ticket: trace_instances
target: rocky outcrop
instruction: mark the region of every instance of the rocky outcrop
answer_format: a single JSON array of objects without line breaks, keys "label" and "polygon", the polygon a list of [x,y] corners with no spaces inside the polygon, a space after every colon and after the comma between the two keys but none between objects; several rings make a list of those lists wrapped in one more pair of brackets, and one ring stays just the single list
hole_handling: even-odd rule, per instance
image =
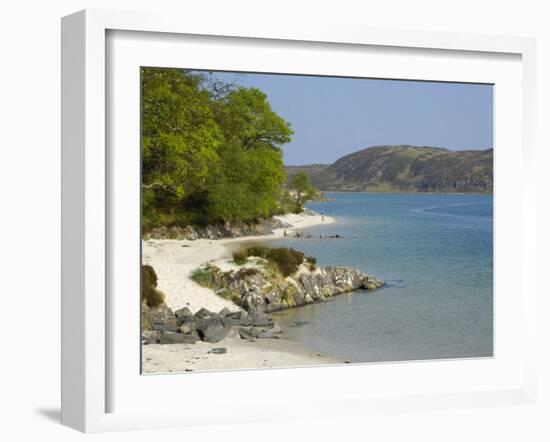
[{"label": "rocky outcrop", "polygon": [[249,312],[271,312],[317,302],[323,301],[330,297],[347,292],[361,289],[372,290],[383,286],[384,282],[372,276],[353,268],[339,266],[312,269],[310,265],[306,263],[302,264],[294,275],[283,277],[277,272],[270,269],[267,263],[258,258],[254,267],[244,267],[235,271],[223,272],[215,266],[208,266],[204,270],[211,273],[216,292],[225,298],[230,299]]},{"label": "rocky outcrop", "polygon": [[174,312],[164,303],[152,308],[143,301],[141,313],[142,335],[142,344],[193,344],[200,340],[205,342],[216,343],[227,337],[239,338],[248,340],[263,339],[278,339],[282,330],[267,313],[322,301],[339,294],[361,289],[372,290],[380,287],[385,283],[373,276],[352,268],[339,266],[335,267],[315,268],[311,262],[304,261],[293,275],[285,277],[270,264],[266,259],[255,257],[238,270],[223,272],[215,266],[206,266],[200,271],[210,273],[210,285],[219,295],[232,300],[244,310],[235,311],[225,308],[216,313],[203,308],[194,314],[186,307]]},{"label": "rocky outcrop", "polygon": [[166,227],[166,226],[154,228],[151,230],[143,233],[143,239],[166,239],[195,240],[203,238],[208,239],[217,239],[250,236],[271,234],[275,229],[292,227],[291,226],[275,218],[270,218],[253,223],[251,222],[230,222],[213,224],[206,226],[188,226],[182,227],[174,226]]}]

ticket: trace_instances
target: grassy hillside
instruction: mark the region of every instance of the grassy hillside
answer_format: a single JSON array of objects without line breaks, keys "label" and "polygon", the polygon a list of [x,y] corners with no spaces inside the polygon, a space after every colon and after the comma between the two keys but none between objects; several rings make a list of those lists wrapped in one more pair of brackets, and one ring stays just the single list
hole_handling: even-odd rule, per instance
[{"label": "grassy hillside", "polygon": [[425,192],[477,192],[490,193],[493,189],[493,149],[479,150],[450,151],[442,148],[401,145],[397,146],[373,146],[344,156],[331,165],[323,165],[287,166],[287,178],[299,172],[306,172],[310,177],[312,184],[322,191]]}]

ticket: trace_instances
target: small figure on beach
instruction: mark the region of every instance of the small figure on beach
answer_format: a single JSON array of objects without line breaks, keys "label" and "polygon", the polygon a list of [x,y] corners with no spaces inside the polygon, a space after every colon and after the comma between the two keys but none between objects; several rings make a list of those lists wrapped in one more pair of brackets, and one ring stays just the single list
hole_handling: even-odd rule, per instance
[{"label": "small figure on beach", "polygon": [[324,221],[324,212],[321,212],[321,217],[323,223]]},{"label": "small figure on beach", "polygon": [[283,233],[284,237],[287,237],[287,231],[285,228]]}]

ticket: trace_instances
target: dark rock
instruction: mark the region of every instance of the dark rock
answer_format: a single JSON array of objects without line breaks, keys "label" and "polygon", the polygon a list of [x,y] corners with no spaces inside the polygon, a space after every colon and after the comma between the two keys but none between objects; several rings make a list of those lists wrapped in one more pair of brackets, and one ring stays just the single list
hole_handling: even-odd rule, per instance
[{"label": "dark rock", "polygon": [[158,306],[151,308],[146,305],[147,304],[142,304],[141,310],[142,316],[142,322],[145,322],[151,325],[151,326],[156,323],[165,323],[170,320],[176,318],[173,312],[164,302]]},{"label": "dark rock", "polygon": [[250,315],[245,311],[239,311],[231,314],[230,317],[232,318],[240,321],[240,325],[247,326],[248,326],[252,325],[252,321]]},{"label": "dark rock", "polygon": [[235,327],[233,326],[231,327],[227,327],[228,331],[228,332],[225,338],[223,339],[233,339],[240,338],[239,329],[239,327]]},{"label": "dark rock", "polygon": [[253,341],[258,335],[258,331],[252,327],[248,328],[240,328],[239,330],[239,334],[241,338],[246,340]]},{"label": "dark rock", "polygon": [[222,317],[222,318],[231,314],[231,311],[226,307],[225,307],[219,312],[219,316]]},{"label": "dark rock", "polygon": [[252,325],[252,321],[250,317],[247,312],[243,311],[238,311],[226,316],[221,319],[223,323],[228,326],[248,326]]},{"label": "dark rock", "polygon": [[205,308],[201,308],[200,310],[195,313],[195,317],[200,319],[209,317],[213,315],[214,314]]},{"label": "dark rock", "polygon": [[274,331],[272,330],[274,329],[263,329],[265,330],[260,330],[257,337],[261,339],[280,339],[279,334]]},{"label": "dark rock", "polygon": [[161,332],[169,331],[170,332],[177,332],[178,330],[178,326],[177,321],[175,318],[171,318],[173,319],[170,319],[165,322],[157,322],[153,323],[152,328],[153,330]]},{"label": "dark rock", "polygon": [[175,315],[179,320],[179,318],[192,317],[194,316],[190,309],[187,306],[176,311],[175,310]]},{"label": "dark rock", "polygon": [[166,331],[161,334],[160,339],[160,344],[179,344],[183,343],[188,344],[195,344],[199,338],[196,333],[189,334],[185,334],[176,332]]},{"label": "dark rock", "polygon": [[271,325],[273,321],[269,317],[268,315],[262,312],[255,312],[251,314],[252,325],[257,326],[266,326]]},{"label": "dark rock", "polygon": [[213,348],[209,351],[207,352],[210,354],[223,354],[227,353],[227,349],[223,347],[221,348]]},{"label": "dark rock", "polygon": [[179,327],[180,326],[185,322],[194,322],[198,319],[194,316],[193,315],[189,316],[179,316],[176,320],[176,321]]},{"label": "dark rock", "polygon": [[180,323],[178,319],[179,331],[182,333],[190,333],[194,331],[195,331],[197,322],[194,317],[184,317],[182,321]]},{"label": "dark rock", "polygon": [[146,330],[142,332],[142,344],[148,345],[151,344],[157,344],[159,341],[161,333],[157,331],[151,330]]},{"label": "dark rock", "polygon": [[227,335],[228,331],[228,327],[225,327],[221,320],[218,316],[209,317],[203,318],[197,322],[196,329],[202,341],[215,343],[220,341]]},{"label": "dark rock", "polygon": [[221,320],[224,325],[227,326],[231,327],[232,326],[237,326],[242,325],[240,320],[238,319],[233,319],[232,317],[226,316],[227,317],[222,317]]}]

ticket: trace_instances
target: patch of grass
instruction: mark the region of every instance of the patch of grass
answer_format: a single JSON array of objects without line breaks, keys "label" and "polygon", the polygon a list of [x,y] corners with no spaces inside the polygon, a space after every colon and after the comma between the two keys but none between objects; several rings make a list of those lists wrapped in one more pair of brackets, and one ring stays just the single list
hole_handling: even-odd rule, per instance
[{"label": "patch of grass", "polygon": [[196,282],[201,286],[213,289],[216,286],[215,281],[213,270],[211,267],[201,267],[193,272],[191,275],[191,279]]},{"label": "patch of grass", "polygon": [[267,259],[271,249],[269,247],[257,245],[256,246],[252,246],[248,248],[247,248],[245,252],[247,256],[261,257],[262,258]]},{"label": "patch of grass", "polygon": [[242,265],[246,263],[247,261],[248,256],[245,251],[237,251],[233,252],[233,258],[234,262],[238,265]]},{"label": "patch of grass", "polygon": [[141,291],[142,301],[145,301],[148,306],[152,308],[159,306],[164,301],[165,295],[157,289],[156,290],[158,278],[152,266],[148,265],[142,265],[141,272]]},{"label": "patch of grass", "polygon": [[[240,250],[233,255],[235,260],[235,254],[237,254],[240,260],[245,260],[249,257],[259,257],[267,260],[269,263],[274,265],[278,271],[280,273],[285,277],[293,274],[297,271],[299,266],[304,262],[304,255],[302,252],[289,248],[271,248],[257,245]],[[316,262],[315,258],[309,257],[310,269],[313,264],[313,270]]]},{"label": "patch of grass", "polygon": [[282,293],[280,298],[285,304],[289,304],[291,299],[291,295],[289,292],[288,288],[285,288]]},{"label": "patch of grass", "polygon": [[238,292],[229,288],[224,288],[216,292],[217,295],[225,299],[233,302],[238,305],[240,305],[241,298]]},{"label": "patch of grass", "polygon": [[276,265],[284,277],[289,276],[295,273],[304,260],[304,255],[303,253],[290,248],[285,248],[281,248],[271,249],[269,255],[267,259],[272,262]]},{"label": "patch of grass", "polygon": [[259,272],[256,268],[252,268],[248,267],[250,268],[244,268],[235,273],[234,277],[238,280],[242,280],[246,278],[247,277],[255,275],[259,273]]},{"label": "patch of grass", "polygon": [[314,270],[315,272],[316,268],[317,261],[315,257],[310,256],[305,258],[306,262],[309,264],[309,270],[313,272]]}]

